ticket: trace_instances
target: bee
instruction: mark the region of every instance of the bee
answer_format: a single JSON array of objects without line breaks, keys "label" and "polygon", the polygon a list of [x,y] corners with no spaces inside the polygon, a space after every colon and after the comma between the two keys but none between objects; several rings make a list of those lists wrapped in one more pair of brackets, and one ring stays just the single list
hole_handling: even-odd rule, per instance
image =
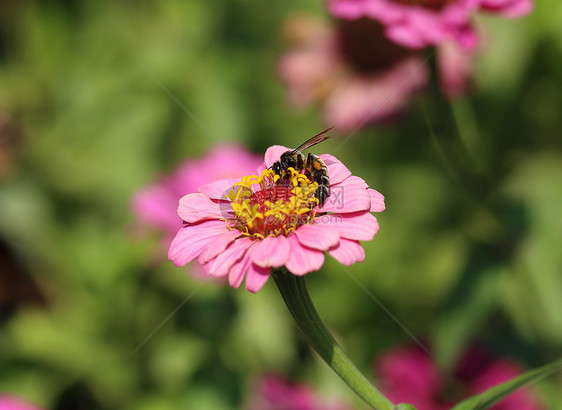
[{"label": "bee", "polygon": [[290,166],[299,172],[304,170],[304,173],[311,181],[319,183],[315,195],[319,202],[319,206],[322,206],[330,193],[329,187],[330,183],[327,166],[323,160],[310,152],[306,158],[301,151],[311,147],[329,138],[326,134],[333,128],[329,128],[306,141],[295,149],[287,151],[281,155],[280,160],[273,163],[271,168],[275,174],[279,175],[281,182],[289,178],[287,170]]}]

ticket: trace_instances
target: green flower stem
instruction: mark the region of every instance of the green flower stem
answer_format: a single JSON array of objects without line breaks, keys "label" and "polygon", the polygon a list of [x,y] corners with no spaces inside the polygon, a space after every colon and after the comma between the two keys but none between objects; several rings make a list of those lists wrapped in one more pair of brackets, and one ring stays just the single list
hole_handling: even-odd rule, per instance
[{"label": "green flower stem", "polygon": [[470,104],[467,100],[458,98],[451,102],[451,109],[454,121],[456,126],[460,144],[469,157],[472,165],[479,175],[484,175],[486,166],[482,154],[481,139],[474,113]]},{"label": "green flower stem", "polygon": [[316,310],[308,293],[305,282],[304,277],[296,276],[285,271],[273,270],[272,276],[289,310],[311,345],[322,358],[364,401],[376,410],[391,410],[395,408],[393,404],[365,378],[341,349],[323,323]]}]

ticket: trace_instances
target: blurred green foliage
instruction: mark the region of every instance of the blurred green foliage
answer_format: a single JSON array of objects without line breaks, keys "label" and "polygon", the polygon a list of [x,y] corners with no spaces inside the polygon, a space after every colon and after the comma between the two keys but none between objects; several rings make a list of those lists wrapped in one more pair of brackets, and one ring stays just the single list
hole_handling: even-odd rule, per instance
[{"label": "blurred green foliage", "polygon": [[[277,30],[284,18],[298,10],[324,15],[322,2],[167,1],[109,2],[19,0],[0,4],[0,121],[11,137],[0,148],[9,154],[0,171],[0,243],[6,254],[1,267],[3,277],[17,276],[29,292],[4,290],[0,340],[0,390],[20,394],[53,409],[239,409],[251,381],[265,372],[277,372],[313,385],[327,396],[341,397],[362,409],[356,398],[307,347],[271,282],[256,295],[217,283],[202,283],[166,261],[157,238],[140,236],[130,209],[131,195],[161,172],[172,170],[181,160],[199,156],[218,141],[236,141],[259,153],[276,142],[293,147],[323,128],[317,112],[295,113],[286,103],[283,89],[276,77],[276,61],[284,48]],[[530,17],[516,21],[479,17],[487,43],[478,61],[475,93],[449,104],[434,89],[419,97],[399,121],[369,128],[352,137],[335,155],[387,197],[387,210],[379,216],[381,230],[373,242],[364,244],[368,258],[348,271],[329,259],[322,272],[309,275],[309,288],[319,310],[351,358],[370,376],[372,360],[385,348],[412,341],[355,281],[378,299],[415,335],[433,347],[439,363],[447,370],[466,345],[476,340],[484,341],[499,354],[512,356],[531,368],[559,357],[562,343],[562,139],[562,8],[557,0],[541,0]],[[538,385],[549,408],[562,408],[560,373]],[[325,152],[333,152],[339,140],[323,143]]]}]

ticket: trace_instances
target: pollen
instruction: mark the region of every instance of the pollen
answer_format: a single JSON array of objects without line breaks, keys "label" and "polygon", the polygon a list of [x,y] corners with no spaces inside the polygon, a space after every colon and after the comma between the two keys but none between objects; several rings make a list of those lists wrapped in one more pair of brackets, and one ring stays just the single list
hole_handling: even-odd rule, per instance
[{"label": "pollen", "polygon": [[237,229],[245,235],[261,239],[270,236],[288,235],[298,227],[311,222],[314,218],[315,213],[314,208],[319,204],[314,192],[318,189],[318,183],[310,181],[307,176],[290,167],[284,175],[283,180],[270,169],[264,170],[260,176],[252,175],[243,177],[241,182],[235,184],[227,196],[230,201],[235,217],[227,222],[230,229]]}]

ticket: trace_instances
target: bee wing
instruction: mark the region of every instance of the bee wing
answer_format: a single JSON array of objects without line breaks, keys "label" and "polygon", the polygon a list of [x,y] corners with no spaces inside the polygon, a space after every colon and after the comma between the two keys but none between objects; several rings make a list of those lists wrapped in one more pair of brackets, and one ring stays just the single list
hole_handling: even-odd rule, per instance
[{"label": "bee wing", "polygon": [[330,138],[326,133],[333,129],[333,127],[330,128],[325,130],[309,139],[302,144],[291,152],[292,155],[298,151],[302,151],[315,145],[329,138]]}]

